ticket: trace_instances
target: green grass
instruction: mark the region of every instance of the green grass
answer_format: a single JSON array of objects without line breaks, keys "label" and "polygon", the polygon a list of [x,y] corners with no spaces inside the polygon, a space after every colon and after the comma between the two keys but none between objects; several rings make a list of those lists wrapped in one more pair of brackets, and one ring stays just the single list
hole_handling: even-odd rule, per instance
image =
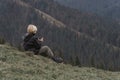
[{"label": "green grass", "polygon": [[120,72],[113,72],[101,70],[100,69],[90,68],[80,67],[82,68],[76,67],[74,67],[70,65],[60,64],[58,64],[49,59],[45,58],[46,57],[32,55],[30,56],[26,55],[26,52],[21,52],[14,48],[6,45],[0,45],[0,80],[120,80]]}]

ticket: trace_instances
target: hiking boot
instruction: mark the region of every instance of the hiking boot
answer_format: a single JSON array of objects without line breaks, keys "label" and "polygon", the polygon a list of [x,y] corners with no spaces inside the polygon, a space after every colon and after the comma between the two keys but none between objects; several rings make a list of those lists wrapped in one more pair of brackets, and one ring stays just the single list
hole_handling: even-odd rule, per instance
[{"label": "hiking boot", "polygon": [[62,58],[54,57],[51,59],[57,63],[62,63],[63,61],[63,59]]}]

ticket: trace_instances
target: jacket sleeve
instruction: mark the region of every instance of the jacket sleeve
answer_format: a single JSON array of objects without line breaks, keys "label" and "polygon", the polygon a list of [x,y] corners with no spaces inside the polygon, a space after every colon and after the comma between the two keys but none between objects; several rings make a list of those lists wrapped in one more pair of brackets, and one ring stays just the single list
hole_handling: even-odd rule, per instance
[{"label": "jacket sleeve", "polygon": [[37,37],[33,37],[33,42],[36,49],[40,49],[41,47],[41,42],[37,40],[39,39]]}]

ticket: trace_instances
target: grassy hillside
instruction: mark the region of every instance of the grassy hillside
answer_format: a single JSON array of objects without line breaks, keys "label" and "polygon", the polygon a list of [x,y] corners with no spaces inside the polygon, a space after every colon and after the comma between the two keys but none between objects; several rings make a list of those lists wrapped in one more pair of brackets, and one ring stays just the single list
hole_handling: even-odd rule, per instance
[{"label": "grassy hillside", "polygon": [[81,68],[70,66],[72,65],[58,64],[56,63],[51,60],[41,56],[35,56],[33,55],[29,56],[25,54],[28,52],[21,52],[14,48],[6,45],[0,45],[0,79],[3,80],[120,80],[120,72],[112,72],[101,70],[100,70],[93,68],[89,68],[81,67]]}]

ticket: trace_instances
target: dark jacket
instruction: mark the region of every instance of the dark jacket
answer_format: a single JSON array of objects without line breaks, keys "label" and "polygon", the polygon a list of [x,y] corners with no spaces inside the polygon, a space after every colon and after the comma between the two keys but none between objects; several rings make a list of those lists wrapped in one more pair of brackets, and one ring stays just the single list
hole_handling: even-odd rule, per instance
[{"label": "dark jacket", "polygon": [[27,34],[24,39],[24,43],[23,46],[26,51],[32,51],[36,54],[38,54],[39,51],[41,47],[41,42],[37,40],[39,39],[36,37],[35,38],[35,34]]}]

